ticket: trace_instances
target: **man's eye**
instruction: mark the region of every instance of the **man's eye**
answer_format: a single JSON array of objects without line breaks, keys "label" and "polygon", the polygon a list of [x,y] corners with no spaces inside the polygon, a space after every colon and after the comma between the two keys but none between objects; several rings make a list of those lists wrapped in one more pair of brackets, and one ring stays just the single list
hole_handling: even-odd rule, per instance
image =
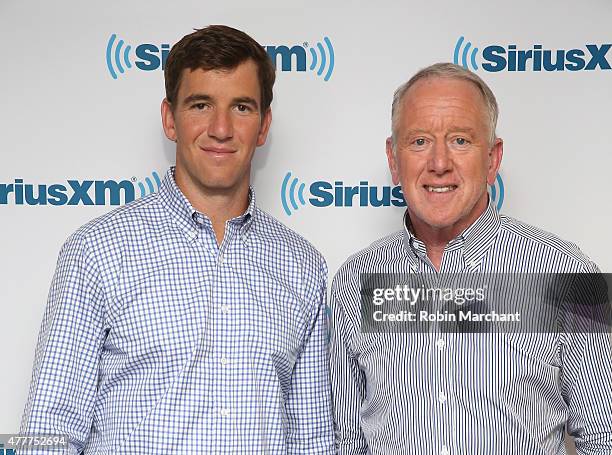
[{"label": "man's eye", "polygon": [[198,110],[202,110],[205,109],[206,105],[205,103],[197,103],[192,106],[192,107]]},{"label": "man's eye", "polygon": [[424,146],[426,142],[424,138],[419,138],[414,141],[414,143],[415,145],[420,146]]},{"label": "man's eye", "polygon": [[250,107],[248,105],[242,104],[238,104],[236,107],[239,112],[248,112],[250,111]]},{"label": "man's eye", "polygon": [[465,145],[466,145],[470,142],[467,139],[460,137],[455,140],[457,144],[462,146]]}]

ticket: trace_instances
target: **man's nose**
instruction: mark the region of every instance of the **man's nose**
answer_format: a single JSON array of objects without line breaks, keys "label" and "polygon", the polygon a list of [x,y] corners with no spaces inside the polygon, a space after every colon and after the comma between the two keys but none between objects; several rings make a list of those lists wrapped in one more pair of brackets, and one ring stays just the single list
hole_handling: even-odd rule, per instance
[{"label": "man's nose", "polygon": [[220,141],[227,140],[233,136],[233,128],[231,116],[231,113],[225,110],[217,109],[213,112],[211,118],[210,123],[208,127],[208,135]]},{"label": "man's nose", "polygon": [[428,170],[437,174],[443,174],[452,170],[452,165],[453,165],[451,153],[448,146],[445,141],[435,141],[428,161]]}]

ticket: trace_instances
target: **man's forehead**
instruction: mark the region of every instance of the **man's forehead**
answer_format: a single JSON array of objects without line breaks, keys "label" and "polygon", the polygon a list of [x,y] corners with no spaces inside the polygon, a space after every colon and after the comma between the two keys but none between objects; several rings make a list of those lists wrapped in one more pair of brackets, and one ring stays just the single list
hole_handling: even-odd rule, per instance
[{"label": "man's forehead", "polygon": [[485,99],[475,83],[468,80],[450,77],[435,76],[431,76],[417,81],[406,91],[401,104],[413,104],[422,101],[430,101],[443,98],[452,99],[463,99],[467,98],[476,103],[481,103],[484,109],[486,108]]},{"label": "man's forehead", "polygon": [[233,67],[226,68],[226,67],[208,69],[202,68],[183,68],[179,82],[179,96],[186,97],[192,94],[191,90],[199,90],[206,89],[205,81],[211,84],[222,82],[226,79],[240,78],[240,88],[244,93],[240,96],[251,96],[256,98],[260,97],[260,91],[259,76],[256,63],[249,59]]},{"label": "man's forehead", "polygon": [[488,123],[488,110],[485,99],[475,84],[470,81],[455,78],[433,76],[415,82],[404,94],[399,107],[398,120],[394,127],[397,128],[396,133],[406,132],[406,121],[416,127],[416,124],[444,123],[448,128],[453,124],[454,129],[473,127],[475,121],[485,128]]},{"label": "man's forehead", "polygon": [[181,79],[189,76],[212,75],[219,78],[230,77],[235,73],[239,72],[242,73],[252,73],[252,75],[256,77],[258,76],[257,67],[254,61],[250,60],[246,60],[233,67],[205,68],[201,67],[187,68],[183,68],[181,72]]},{"label": "man's forehead", "polygon": [[237,66],[229,68],[224,67],[220,68],[204,68],[200,67],[188,68],[184,68],[181,73],[182,76],[189,75],[200,73],[204,74],[209,73],[216,73],[222,75],[228,75],[235,70],[236,70]]}]

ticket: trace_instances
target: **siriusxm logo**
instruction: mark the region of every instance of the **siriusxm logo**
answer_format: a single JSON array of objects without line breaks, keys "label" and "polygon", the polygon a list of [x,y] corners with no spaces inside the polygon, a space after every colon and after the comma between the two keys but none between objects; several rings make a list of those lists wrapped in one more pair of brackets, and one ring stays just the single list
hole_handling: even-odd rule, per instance
[{"label": "siriusxm logo", "polygon": [[489,185],[489,194],[491,198],[496,205],[497,210],[500,211],[503,205],[505,194],[504,184],[500,174],[498,173],[496,177],[496,180],[493,185]]},{"label": "siriusxm logo", "polygon": [[152,175],[153,179],[146,177],[143,183],[134,177],[130,180],[117,181],[113,180],[68,180],[64,183],[46,184],[38,184],[24,183],[23,179],[18,178],[12,183],[0,183],[0,205],[51,205],[55,206],[68,205],[119,205],[133,201],[137,196],[142,197],[158,190],[161,183],[158,173],[154,171]]},{"label": "siriusxm logo", "polygon": [[506,46],[498,45],[489,45],[480,52],[478,47],[473,47],[471,42],[466,41],[462,35],[456,43],[453,55],[453,62],[466,68],[475,71],[479,69],[478,61],[480,56],[481,61],[480,66],[484,71],[493,72],[508,71],[512,72],[539,71],[577,71],[608,70],[612,69],[607,59],[608,52],[612,46],[612,44],[585,44],[583,48],[567,49],[544,49],[542,44],[534,44],[530,49],[518,49],[516,45],[510,44]]},{"label": "siriusxm logo", "polygon": [[[376,207],[386,207],[390,206],[405,207],[406,203],[400,186],[382,186],[370,185],[368,181],[360,181],[358,185],[348,186],[342,181],[331,182],[320,180],[311,183],[308,188],[309,196],[305,196],[306,184],[293,177],[291,172],[287,172],[281,185],[280,197],[282,206],[286,214],[290,216],[302,206],[309,204],[315,207],[349,207],[356,206],[365,207],[369,206]],[[489,186],[489,194],[500,211],[504,198],[504,185],[501,177],[498,173],[494,186]]]},{"label": "siriusxm logo", "polygon": [[[278,70],[285,72],[293,71],[304,72],[309,70],[325,81],[329,80],[333,72],[335,64],[335,56],[332,44],[328,37],[324,37],[322,42],[318,42],[312,46],[307,42],[297,45],[290,46],[284,45],[269,45],[264,47]],[[116,34],[112,34],[108,41],[105,54],[107,68],[112,78],[117,79],[119,75],[134,67],[144,71],[150,71],[165,68],[166,60],[171,48],[170,44],[157,45],[149,43],[142,43],[135,47],[125,43],[122,39],[117,39]]]},{"label": "siriusxm logo", "polygon": [[[324,181],[315,181],[308,186],[310,195],[308,202],[313,206],[318,207],[337,206],[335,207],[368,206],[378,207],[392,205],[401,207],[406,205],[401,191],[401,187],[379,186],[370,185],[367,181],[360,181],[358,186],[347,186],[341,181],[330,182]],[[281,202],[286,214],[290,215],[299,208],[298,201],[300,205],[307,205],[304,197],[305,185],[296,178],[291,178],[292,174],[288,171],[281,186]]]}]

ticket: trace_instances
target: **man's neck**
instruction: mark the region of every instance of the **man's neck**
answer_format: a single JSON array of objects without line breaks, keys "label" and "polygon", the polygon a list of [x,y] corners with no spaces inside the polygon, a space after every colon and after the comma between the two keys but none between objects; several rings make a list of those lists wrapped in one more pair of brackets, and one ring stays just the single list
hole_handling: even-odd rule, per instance
[{"label": "man's neck", "polygon": [[223,240],[225,232],[225,223],[229,220],[244,214],[248,207],[249,202],[248,197],[248,186],[242,195],[233,195],[231,196],[218,194],[205,197],[196,202],[190,200],[195,209],[205,215],[211,220],[217,242],[220,246]]},{"label": "man's neck", "polygon": [[425,225],[415,218],[414,224],[408,216],[408,228],[416,238],[423,242],[426,248],[426,252],[427,256],[438,271],[440,270],[442,259],[446,245],[458,235],[463,230],[459,227],[449,227],[445,229],[436,229]]},{"label": "man's neck", "polygon": [[213,190],[190,184],[192,182],[184,181],[179,174],[175,178],[177,185],[183,193],[195,210],[207,216],[211,221],[217,242],[220,246],[224,237],[226,221],[244,214],[248,207],[249,203],[249,181],[245,181],[242,185],[229,189]]},{"label": "man's neck", "polygon": [[427,257],[428,257],[434,266],[437,271],[441,271],[440,270],[445,248],[452,238],[451,239],[438,241],[435,242],[423,240],[424,245],[425,243]]},{"label": "man's neck", "polygon": [[450,226],[438,228],[427,225],[416,217],[412,220],[408,211],[407,226],[416,238],[420,240],[425,244],[427,255],[438,272],[441,266],[445,247],[454,239],[470,226],[477,221],[480,216],[487,210],[487,203],[485,203],[482,208],[478,207],[473,217],[467,221],[460,221]]}]

